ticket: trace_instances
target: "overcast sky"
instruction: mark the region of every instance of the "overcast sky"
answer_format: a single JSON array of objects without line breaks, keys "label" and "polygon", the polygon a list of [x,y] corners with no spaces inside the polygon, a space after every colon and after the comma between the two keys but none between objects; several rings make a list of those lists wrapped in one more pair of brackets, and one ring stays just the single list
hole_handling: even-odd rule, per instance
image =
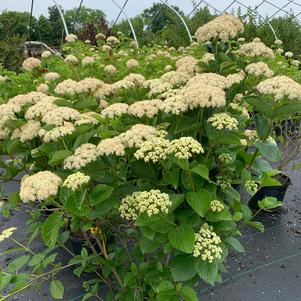
[{"label": "overcast sky", "polygon": [[[120,10],[115,6],[111,0],[84,0],[84,4],[86,7],[102,9],[110,20],[114,19]],[[31,0],[0,0],[0,11],[5,10],[30,11]],[[134,16],[141,12],[146,8],[151,6],[153,2],[159,2],[159,0],[156,1],[152,0],[129,0],[126,9],[126,13],[130,16]],[[35,0],[34,11],[34,15],[38,16],[42,14],[47,15],[47,7],[53,4],[53,0]],[[169,0],[168,3],[179,6],[185,13],[189,13],[193,9],[192,0]],[[234,0],[207,0],[207,2],[221,11],[222,11]],[[79,6],[80,0],[56,0],[65,10]],[[264,15],[272,15],[278,9],[267,4],[261,5],[260,12]],[[247,6],[254,7],[262,1],[260,0],[241,0],[239,1]],[[300,12],[301,8],[293,4],[291,4],[284,9],[291,9],[296,13]],[[268,0],[275,5],[284,5],[287,0]],[[116,0],[121,7],[125,0]],[[197,4],[200,0],[193,1]],[[294,0],[297,2],[301,2],[301,0]]]}]

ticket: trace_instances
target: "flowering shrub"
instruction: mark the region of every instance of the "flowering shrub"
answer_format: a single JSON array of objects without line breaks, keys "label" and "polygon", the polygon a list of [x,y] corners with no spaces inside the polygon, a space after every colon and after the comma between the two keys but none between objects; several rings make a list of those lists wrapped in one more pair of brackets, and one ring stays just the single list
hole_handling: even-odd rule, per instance
[{"label": "flowering shrub", "polygon": [[[215,19],[199,29],[196,34],[199,43],[178,50],[159,47],[137,49],[123,36],[106,38],[101,34],[96,35],[98,46],[92,48],[72,35],[67,36],[63,51],[65,59],[51,54],[43,55],[41,61],[30,58],[23,63],[25,72],[1,83],[3,103],[0,107],[0,136],[3,153],[12,157],[0,166],[6,171],[2,179],[6,182],[25,170],[26,174],[22,179],[20,192],[9,195],[8,202],[2,204],[2,214],[8,217],[10,210],[18,206],[33,205],[28,224],[29,243],[25,246],[13,239],[14,228],[2,232],[0,240],[11,239],[24,249],[25,255],[17,258],[0,276],[0,290],[10,289],[0,300],[6,300],[15,293],[51,278],[50,292],[55,299],[63,299],[64,289],[59,272],[70,267],[74,268],[74,274],[79,277],[84,273],[91,273],[83,284],[86,294],[82,300],[99,298],[99,291],[104,283],[107,287],[109,300],[159,300],[170,301],[179,300],[194,301],[198,299],[193,287],[201,280],[211,284],[220,281],[225,268],[224,263],[230,251],[245,251],[237,238],[241,235],[240,228],[246,225],[262,230],[264,226],[253,220],[253,213],[242,200],[234,185],[242,184],[251,197],[260,187],[280,184],[274,177],[277,173],[264,158],[274,161],[280,160],[280,153],[272,130],[273,124],[301,111],[301,85],[288,75],[288,67],[297,74],[297,67],[288,63],[288,58],[278,54],[279,40],[274,51],[257,39],[247,44],[240,37],[244,26],[238,18],[228,15]],[[80,255],[69,250],[69,239],[74,236],[84,241]],[[66,266],[57,259],[57,247],[67,249],[71,258]],[[260,210],[268,210],[280,205],[274,198],[267,198],[260,203]],[[40,234],[45,244],[45,249],[36,253],[31,250],[31,244]],[[43,84],[49,87],[41,92],[32,91]],[[275,60],[287,65],[283,70]],[[27,273],[19,272],[25,265]],[[33,84],[24,84],[30,79]]]}]

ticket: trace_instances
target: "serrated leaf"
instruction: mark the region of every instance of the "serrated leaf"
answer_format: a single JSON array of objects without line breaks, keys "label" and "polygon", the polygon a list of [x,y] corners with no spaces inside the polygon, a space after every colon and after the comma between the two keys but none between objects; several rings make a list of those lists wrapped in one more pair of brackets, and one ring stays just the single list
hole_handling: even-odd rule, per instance
[{"label": "serrated leaf", "polygon": [[49,216],[43,224],[42,227],[42,237],[45,243],[48,247],[54,247],[56,243],[61,225],[62,225],[62,220],[63,214],[59,212],[54,212]]},{"label": "serrated leaf", "polygon": [[114,189],[110,186],[103,184],[99,184],[95,186],[91,192],[90,196],[90,200],[92,205],[97,205],[97,204],[106,200],[110,198],[112,194],[113,190]]},{"label": "serrated leaf", "polygon": [[263,156],[266,157],[269,161],[276,162],[280,160],[281,158],[281,154],[279,149],[277,145],[267,142],[257,142],[255,145]]},{"label": "serrated leaf", "polygon": [[180,296],[186,301],[199,301],[199,299],[194,289],[188,286],[182,286],[179,292]]},{"label": "serrated leaf", "polygon": [[185,255],[179,255],[172,259],[170,266],[172,276],[174,281],[179,281],[179,282],[183,281],[187,281],[193,278],[197,273],[196,259],[194,257]]},{"label": "serrated leaf", "polygon": [[226,208],[219,212],[208,211],[205,216],[205,218],[209,221],[213,222],[220,221],[228,221],[232,220],[232,217],[230,212],[229,209]]},{"label": "serrated leaf", "polygon": [[199,216],[204,217],[209,208],[212,198],[211,194],[207,191],[203,190],[196,192],[190,192],[186,194],[186,198],[188,203],[190,206]]},{"label": "serrated leaf", "polygon": [[218,274],[218,264],[215,262],[209,263],[208,261],[204,261],[200,259],[198,263],[198,268],[197,266],[198,271],[198,275],[206,282],[212,285],[216,282]]},{"label": "serrated leaf", "polygon": [[59,165],[59,164],[63,163],[64,159],[73,154],[72,153],[72,152],[68,150],[58,150],[60,151],[56,151],[50,154],[49,164],[53,166],[55,165]]},{"label": "serrated leaf", "polygon": [[243,253],[244,251],[245,253],[245,250],[243,246],[239,240],[233,237],[228,237],[224,242],[233,248],[235,251]]},{"label": "serrated leaf", "polygon": [[18,271],[29,261],[30,257],[29,255],[25,255],[21,256],[12,261],[8,266],[8,272],[13,273]]},{"label": "serrated leaf", "polygon": [[50,291],[51,295],[54,299],[59,300],[63,299],[64,293],[64,286],[62,282],[58,280],[52,280],[50,286]]},{"label": "serrated leaf", "polygon": [[190,253],[193,251],[195,240],[195,232],[194,234],[193,228],[186,225],[181,225],[177,228],[174,228],[170,231],[168,233],[169,240],[172,246],[177,249],[180,250],[185,253]]},{"label": "serrated leaf", "polygon": [[159,246],[159,244],[157,242],[150,240],[143,236],[142,236],[139,241],[139,246],[142,253],[145,254],[150,253],[157,249]]},{"label": "serrated leaf", "polygon": [[200,164],[197,165],[191,169],[192,172],[197,174],[204,178],[204,179],[209,180],[209,170],[206,165]]}]

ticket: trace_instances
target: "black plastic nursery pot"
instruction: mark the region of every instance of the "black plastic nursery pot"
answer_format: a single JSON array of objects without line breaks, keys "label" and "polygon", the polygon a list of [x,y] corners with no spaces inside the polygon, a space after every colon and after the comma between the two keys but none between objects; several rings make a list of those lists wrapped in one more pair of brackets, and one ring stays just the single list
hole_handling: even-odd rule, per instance
[{"label": "black plastic nursery pot", "polygon": [[[248,204],[250,208],[257,210],[261,209],[258,206],[258,201],[262,200],[266,197],[273,197],[277,199],[279,201],[283,202],[286,193],[288,188],[291,184],[291,179],[286,176],[282,174],[278,176],[278,180],[283,184],[279,186],[268,186],[260,188],[256,194],[250,199]],[[280,210],[280,208],[276,208],[271,210],[272,212],[276,212]]]}]

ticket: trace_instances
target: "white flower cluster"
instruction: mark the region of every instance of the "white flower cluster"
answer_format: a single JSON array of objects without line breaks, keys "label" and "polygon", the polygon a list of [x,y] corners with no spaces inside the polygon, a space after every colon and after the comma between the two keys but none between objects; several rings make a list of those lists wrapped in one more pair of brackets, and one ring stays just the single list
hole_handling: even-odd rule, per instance
[{"label": "white flower cluster", "polygon": [[67,107],[57,107],[48,112],[43,116],[42,121],[43,122],[47,124],[59,126],[63,125],[65,121],[74,121],[79,120],[81,119],[81,115],[77,110]]},{"label": "white flower cluster", "polygon": [[166,150],[167,154],[173,154],[176,158],[181,159],[187,159],[191,158],[193,154],[197,154],[204,153],[204,150],[202,146],[198,141],[191,137],[181,137],[181,138],[173,140],[170,142]]},{"label": "white flower cluster", "polygon": [[275,96],[275,100],[280,100],[286,97],[291,100],[301,100],[301,85],[292,79],[286,76],[276,76],[274,77],[263,81],[257,85],[257,89],[261,94],[268,95],[273,95]]},{"label": "white flower cluster", "polygon": [[177,71],[180,72],[187,73],[191,75],[194,75],[196,71],[197,63],[198,65],[198,60],[192,56],[185,56],[176,61],[176,63]]},{"label": "white flower cluster", "polygon": [[79,38],[74,34],[69,34],[65,37],[65,41],[68,42],[74,42]]},{"label": "white flower cluster", "polygon": [[57,141],[61,138],[71,134],[75,131],[75,128],[73,124],[69,122],[64,122],[63,125],[59,126],[56,127],[48,131],[44,130],[46,129],[41,129],[39,132],[39,136],[42,137],[43,141],[46,142]]},{"label": "white flower cluster", "polygon": [[221,42],[226,42],[244,31],[244,27],[243,24],[237,16],[231,15],[226,14],[221,16],[217,17],[213,20],[207,23],[198,29],[195,34],[197,41],[201,43],[209,41],[213,39],[217,39],[223,41]]},{"label": "white flower cluster", "polygon": [[232,117],[227,113],[218,113],[214,114],[209,119],[208,117],[208,122],[211,123],[212,126],[219,130],[226,129],[230,130],[230,131],[239,129],[238,128],[238,122],[236,118]]},{"label": "white flower cluster", "polygon": [[74,95],[77,93],[79,86],[78,88],[78,84],[76,81],[69,79],[67,79],[60,83],[55,87],[54,92],[59,95]]},{"label": "white flower cluster", "polygon": [[66,56],[64,60],[64,62],[69,63],[78,63],[78,58],[75,56],[70,54]]},{"label": "white flower cluster", "polygon": [[284,57],[291,58],[294,56],[294,53],[289,51],[287,53],[286,51],[284,55],[286,56]]},{"label": "white flower cluster", "polygon": [[184,72],[175,71],[171,71],[162,75],[161,78],[162,81],[169,83],[173,86],[179,86],[187,83],[189,79],[190,79],[192,75],[188,73]]},{"label": "white flower cluster", "polygon": [[102,48],[103,51],[106,52],[110,52],[112,49],[113,48],[109,45],[103,45]]},{"label": "white flower cluster", "polygon": [[157,133],[157,129],[151,126],[146,125],[142,124],[137,124],[133,126],[129,130],[119,135],[118,137],[123,145],[127,148],[138,147],[140,147],[143,142],[151,139],[156,136]]},{"label": "white flower cluster", "polygon": [[245,182],[245,186],[248,193],[249,192],[251,194],[255,194],[258,190],[259,185],[255,181],[249,180]]},{"label": "white flower cluster", "polygon": [[117,73],[117,68],[113,65],[110,64],[110,65],[105,66],[104,71],[105,73],[110,74],[112,75]]},{"label": "white flower cluster", "polygon": [[252,42],[241,45],[240,50],[237,52],[240,54],[252,57],[261,56],[269,57],[270,58],[274,59],[274,54],[272,49],[268,47],[262,42],[260,40],[258,41],[254,39]]},{"label": "white flower cluster", "polygon": [[28,201],[45,200],[51,196],[56,196],[59,188],[62,182],[61,178],[55,174],[49,171],[42,171],[30,176],[26,176],[22,178],[20,192],[20,199],[25,203],[30,202]]},{"label": "white flower cluster", "polygon": [[215,59],[215,58],[214,54],[210,53],[205,53],[201,59],[202,62],[206,64],[209,64],[210,61],[214,61]]},{"label": "white flower cluster", "polygon": [[98,156],[102,156],[106,155],[107,156],[111,155],[122,156],[125,154],[125,147],[124,145],[119,138],[119,136],[112,138],[108,138],[103,140],[98,144],[97,148],[97,152]]},{"label": "white flower cluster", "polygon": [[0,235],[0,242],[5,241],[3,240],[7,239],[12,236],[13,232],[18,229],[16,227],[12,227],[4,230],[3,230],[1,234]]},{"label": "white flower cluster", "polygon": [[26,59],[25,59],[22,64],[22,68],[26,71],[30,72],[34,70],[36,68],[41,66],[41,61],[39,59],[31,57],[30,57]]},{"label": "white flower cluster", "polygon": [[95,35],[95,39],[98,40],[105,40],[106,38],[106,36],[102,33],[98,33]]},{"label": "white flower cluster", "polygon": [[170,113],[174,115],[179,115],[183,112],[185,112],[188,110],[188,106],[183,100],[183,95],[174,95],[165,99],[162,104],[160,108],[160,110],[161,110],[166,113]]},{"label": "white flower cluster", "polygon": [[90,177],[81,172],[77,172],[73,174],[72,174],[67,177],[63,183],[63,187],[66,187],[72,190],[72,191],[76,191],[77,190],[90,181]]},{"label": "white flower cluster", "polygon": [[143,75],[135,73],[131,73],[122,79],[125,81],[129,81],[133,83],[134,83],[135,87],[142,87],[145,82],[145,77]]},{"label": "white flower cluster", "polygon": [[246,66],[245,71],[249,74],[257,76],[261,76],[262,75],[268,78],[272,77],[274,74],[274,73],[269,67],[266,63],[262,62],[258,62],[256,63],[252,63]]},{"label": "white flower cluster", "polygon": [[127,198],[122,199],[122,203],[119,208],[119,210],[121,217],[127,220],[131,220],[135,221],[140,214],[145,213],[149,216],[156,215],[160,213],[167,214],[172,203],[171,202],[167,193],[163,193],[159,190],[151,190],[149,191],[135,192],[131,195],[126,197]]},{"label": "white flower cluster", "polygon": [[277,38],[274,42],[275,45],[280,46],[283,44],[282,40],[278,39]]},{"label": "white flower cluster", "polygon": [[52,54],[50,51],[46,50],[47,51],[43,51],[41,54],[42,59],[43,58],[47,58],[51,56]]},{"label": "white flower cluster", "polygon": [[232,158],[231,154],[227,153],[223,153],[218,156],[218,161],[225,164],[226,165],[227,165],[231,163],[233,158]]},{"label": "white flower cluster", "polygon": [[19,128],[14,130],[10,139],[19,138],[21,142],[25,142],[33,139],[39,136],[39,132],[41,128],[41,127],[39,122],[33,120],[29,120],[26,124],[23,125]]},{"label": "white flower cluster", "polygon": [[45,74],[44,77],[46,83],[51,83],[49,82],[54,81],[60,78],[60,75],[58,73],[54,72],[49,72]]},{"label": "white flower cluster", "polygon": [[219,212],[223,211],[225,207],[224,206],[219,200],[214,200],[210,202],[210,206],[209,207],[212,212]]},{"label": "white flower cluster", "polygon": [[127,61],[126,64],[127,68],[135,68],[139,66],[139,62],[138,61],[134,59],[131,59]]},{"label": "white flower cluster", "polygon": [[118,38],[114,36],[109,36],[107,39],[107,43],[111,44],[112,45],[118,45],[120,42]]},{"label": "white flower cluster", "polygon": [[37,88],[37,90],[36,88],[37,92],[45,93],[45,94],[49,92],[49,86],[46,84],[41,83]]},{"label": "white flower cluster", "polygon": [[25,118],[28,120],[31,120],[37,118],[41,118],[47,113],[57,107],[54,103],[54,102],[57,98],[56,97],[48,96],[44,95],[46,96],[41,100],[32,106],[27,110],[25,114]]},{"label": "white flower cluster", "polygon": [[88,164],[97,160],[97,149],[96,145],[89,143],[85,143],[75,149],[74,154],[68,157],[64,160],[63,167],[66,169],[79,169],[83,168],[88,165]]},{"label": "white flower cluster", "polygon": [[221,238],[213,231],[213,227],[208,225],[207,223],[204,223],[200,229],[199,231],[200,232],[195,234],[195,244],[193,252],[193,256],[196,257],[201,257],[202,261],[207,261],[211,263],[215,260],[217,260],[221,259],[222,249],[219,245],[221,244]]},{"label": "white flower cluster", "polygon": [[145,81],[144,86],[146,88],[150,88],[150,92],[149,93],[150,97],[161,94],[167,91],[172,89],[172,85],[171,84],[160,79],[153,79]]},{"label": "white flower cluster", "polygon": [[83,66],[92,64],[96,61],[95,60],[93,57],[87,56],[86,57],[82,59],[82,64]]},{"label": "white flower cluster", "polygon": [[238,104],[238,103],[233,102],[229,104],[229,107],[235,111],[239,112],[240,113],[245,117],[248,119],[250,118],[250,116],[248,110],[244,107]]},{"label": "white flower cluster", "polygon": [[96,118],[96,116],[100,116],[99,115],[92,111],[90,112],[88,112],[80,114],[80,119],[75,122],[76,127],[77,126],[79,125],[88,124],[95,125],[99,123],[99,122]]},{"label": "white flower cluster", "polygon": [[154,99],[152,100],[148,100],[138,101],[129,106],[127,110],[128,114],[141,118],[143,116],[147,116],[148,118],[152,118],[157,115],[162,104],[162,101],[159,99]]},{"label": "white flower cluster", "polygon": [[116,103],[107,107],[101,111],[101,116],[111,118],[118,117],[122,115],[122,114],[126,114],[128,109],[129,105],[125,103]]}]

